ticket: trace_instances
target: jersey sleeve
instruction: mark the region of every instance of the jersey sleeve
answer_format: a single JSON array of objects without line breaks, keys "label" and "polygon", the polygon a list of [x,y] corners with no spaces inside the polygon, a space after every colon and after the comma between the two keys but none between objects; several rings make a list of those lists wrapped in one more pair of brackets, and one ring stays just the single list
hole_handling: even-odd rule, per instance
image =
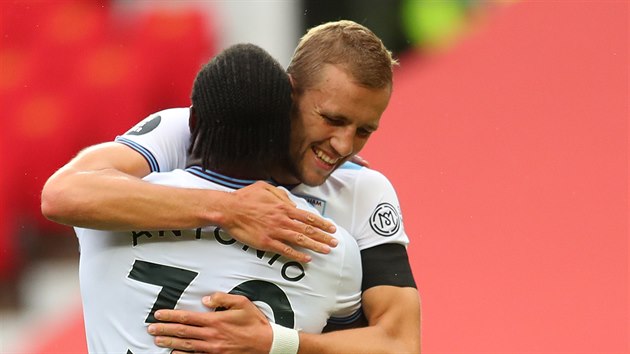
[{"label": "jersey sleeve", "polygon": [[[343,264],[340,271],[340,275],[337,290],[337,297],[335,307],[327,323],[344,326],[351,325],[362,319],[361,302],[361,291],[360,291],[362,270],[361,265],[361,257],[357,245],[352,237],[343,228],[339,228],[334,236],[338,239],[344,238],[344,255],[345,253]],[[346,233],[343,236],[339,233]]]},{"label": "jersey sleeve", "polygon": [[409,240],[404,228],[400,204],[394,188],[389,180],[382,173],[363,167],[361,175],[357,178],[355,187],[354,200],[355,213],[354,218],[354,226],[352,232],[361,250],[383,244],[392,243],[408,245]]},{"label": "jersey sleeve", "polygon": [[388,244],[383,244],[362,250],[361,255],[363,271],[362,290],[364,291],[372,287],[383,285],[401,287],[411,287],[416,288],[416,284],[414,278],[409,261],[406,247],[400,244],[390,243]]},{"label": "jersey sleeve", "polygon": [[115,141],[123,144],[135,150],[139,153],[147,160],[152,172],[164,172],[186,167],[187,150],[190,143],[190,132],[188,123],[189,113],[189,108],[174,108],[155,113],[149,116],[140,122],[124,134],[116,137]]},{"label": "jersey sleeve", "polygon": [[[337,227],[337,231],[333,235],[336,239],[340,240],[340,244],[332,252],[343,252],[342,263],[339,267],[335,286],[336,292],[335,302],[328,321],[328,325],[337,328],[350,328],[360,322],[364,323],[364,318],[361,308],[361,291],[362,273],[361,256],[356,242],[352,236],[343,228],[339,226],[331,219],[326,220],[333,222]],[[296,204],[298,208],[317,214],[320,212],[304,199],[290,194],[288,195]],[[290,192],[282,187],[277,187],[288,193]]]}]

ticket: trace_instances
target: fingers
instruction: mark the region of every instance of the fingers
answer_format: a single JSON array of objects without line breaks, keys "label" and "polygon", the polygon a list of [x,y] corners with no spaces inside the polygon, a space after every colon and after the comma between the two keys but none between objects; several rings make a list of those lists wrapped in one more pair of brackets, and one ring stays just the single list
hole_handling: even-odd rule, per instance
[{"label": "fingers", "polygon": [[[174,323],[153,323],[148,326],[147,331],[152,335],[158,337],[163,337],[160,339],[165,340],[164,336],[165,337],[174,337],[190,339],[204,339],[207,335],[205,331],[213,330],[200,327],[189,325]],[[187,348],[178,348],[182,349],[189,350]]]},{"label": "fingers", "polygon": [[304,225],[296,221],[295,222],[294,230],[295,229],[303,228],[303,233],[297,232],[289,235],[287,242],[316,252],[326,254],[330,252],[330,248],[337,245],[338,241],[329,234],[323,232],[309,225]]},{"label": "fingers", "polygon": [[[268,244],[269,248],[274,252],[280,255],[288,258],[295,261],[303,263],[307,263],[311,261],[312,257],[306,253],[300,252],[288,245],[283,242],[276,240],[271,240]],[[296,233],[291,233],[295,236],[293,242],[294,244],[298,237]]]},{"label": "fingers", "polygon": [[237,295],[220,292],[216,292],[209,296],[204,296],[202,299],[202,303],[207,307],[212,309],[214,308],[237,309],[241,309],[247,306],[253,304],[247,298],[241,295]]},{"label": "fingers", "polygon": [[206,352],[211,352],[211,349],[208,343],[202,340],[186,339],[174,337],[162,336],[158,336],[154,338],[154,342],[157,346],[165,348],[171,348],[177,350],[172,353],[183,353]]},{"label": "fingers", "polygon": [[[325,220],[326,226],[322,225],[321,227],[316,227],[312,225],[303,223],[296,220],[297,223],[296,228],[303,227],[303,234],[305,235],[310,239],[317,242],[331,247],[335,247],[339,241],[327,232],[335,232],[336,230],[335,226],[331,223]],[[309,213],[306,217],[308,221],[309,216],[314,217],[313,214]],[[307,248],[312,249],[312,248],[308,246],[302,246]],[[327,230],[326,232],[322,231],[323,229]],[[318,251],[314,249],[313,250]]]},{"label": "fingers", "polygon": [[[324,232],[331,233],[335,233],[336,229],[335,225],[331,222],[318,215],[300,209],[296,209],[297,212],[296,215],[292,215],[292,218],[316,229],[312,231],[316,231],[318,229]],[[304,229],[307,231],[308,235],[308,229]]]},{"label": "fingers", "polygon": [[354,155],[350,160],[352,162],[364,167],[369,167],[369,162],[358,155]]},{"label": "fingers", "polygon": [[[299,212],[292,216],[292,218],[300,221],[303,223],[321,230],[325,232],[330,232],[334,233],[336,229],[335,228],[334,224],[330,222],[318,215],[305,211],[298,209],[294,209]],[[265,184],[265,189],[270,192],[281,200],[289,203],[294,207],[297,205],[290,199],[285,191],[267,184]]]},{"label": "fingers", "polygon": [[[290,213],[290,217],[295,221],[292,229],[297,232],[302,233],[312,240],[334,247],[339,243],[330,233],[334,233],[336,229],[335,225],[331,222],[325,219],[320,216],[303,210],[295,209],[294,213]],[[304,247],[311,249],[310,247],[306,246]]]},{"label": "fingers", "polygon": [[297,206],[296,205],[288,196],[286,192],[278,188],[268,185],[267,190],[269,190],[273,195],[277,197],[281,200],[290,204],[293,206]]},{"label": "fingers", "polygon": [[227,220],[222,226],[232,237],[249,246],[260,250],[269,251],[299,262],[309,262],[312,257],[298,247],[325,254],[330,252],[330,247],[335,247],[338,242],[330,233],[334,233],[336,229],[333,223],[316,214],[298,208],[289,198],[285,191],[263,182],[257,182],[251,186],[238,190],[239,202],[235,204],[242,207],[229,209]]},{"label": "fingers", "polygon": [[[164,322],[175,322],[177,323],[195,326],[203,326],[208,324],[209,318],[212,314],[210,313],[200,313],[188,311],[180,310],[171,310],[163,309],[155,312],[154,316],[158,320]],[[153,324],[149,326],[150,328]]]},{"label": "fingers", "polygon": [[[306,253],[297,250],[293,247],[299,247],[323,254],[328,254],[331,247],[336,247],[339,241],[326,232],[322,231],[321,227],[328,227],[328,230],[334,229],[334,226],[320,217],[314,215],[314,214],[296,209],[297,213],[292,214],[308,222],[307,223],[294,219],[287,225],[285,230],[278,231],[271,235],[265,247],[273,252],[280,254],[280,255],[299,262],[308,262],[313,258]],[[311,224],[318,224],[319,228],[309,224],[309,219]]]},{"label": "fingers", "polygon": [[[319,253],[326,254],[330,252],[330,246],[315,240],[312,238],[305,235],[305,234],[293,232],[285,232],[280,237],[278,233],[276,237],[281,238],[283,241],[275,240],[269,241],[268,246],[272,251],[280,255],[299,262],[309,262],[313,259],[309,254],[299,251],[291,246],[297,246],[314,251]],[[334,242],[328,241],[336,245],[337,241],[333,239]],[[327,237],[325,236],[316,236],[316,238],[323,237]]]}]

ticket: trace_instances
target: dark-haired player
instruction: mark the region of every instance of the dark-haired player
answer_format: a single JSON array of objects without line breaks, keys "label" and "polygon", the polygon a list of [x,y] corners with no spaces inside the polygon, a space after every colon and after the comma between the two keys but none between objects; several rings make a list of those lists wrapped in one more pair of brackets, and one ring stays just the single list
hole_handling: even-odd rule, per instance
[{"label": "dark-haired player", "polygon": [[[312,253],[312,261],[305,265],[274,253],[256,250],[238,242],[220,228],[211,227],[188,230],[136,230],[128,232],[113,232],[76,228],[81,248],[80,281],[89,353],[167,353],[171,350],[156,347],[145,327],[156,321],[154,314],[157,309],[174,308],[196,311],[204,311],[199,299],[206,294],[219,291],[242,295],[261,304],[260,309],[275,323],[276,339],[273,344],[277,352],[296,352],[298,348],[297,332],[283,329],[279,326],[314,333],[320,333],[330,317],[342,322],[352,322],[360,317],[361,262],[356,241],[340,227],[335,235],[340,244],[327,255]],[[188,188],[213,189],[229,192],[263,180],[269,181],[272,172],[286,165],[290,131],[291,88],[288,76],[281,66],[263,50],[251,44],[234,45],[220,53],[201,69],[194,82],[190,115],[191,144],[187,168],[170,172],[151,174],[144,179],[150,183]],[[304,199],[290,196],[299,208],[316,212]]]}]

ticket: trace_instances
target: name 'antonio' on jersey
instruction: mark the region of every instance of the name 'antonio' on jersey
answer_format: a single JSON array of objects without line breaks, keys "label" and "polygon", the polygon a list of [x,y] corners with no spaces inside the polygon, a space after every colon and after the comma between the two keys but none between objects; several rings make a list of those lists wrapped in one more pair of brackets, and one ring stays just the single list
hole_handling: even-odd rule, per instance
[{"label": "name 'antonio' on jersey", "polygon": [[[409,241],[404,229],[403,220],[399,201],[391,182],[379,172],[350,163],[346,163],[335,171],[322,186],[314,187],[300,185],[290,190],[294,194],[304,197],[325,216],[330,218],[349,232],[356,240],[361,250],[384,244],[395,243],[407,245]],[[174,108],[161,111],[151,115],[123,135],[117,137],[116,141],[127,145],[142,154],[149,163],[153,171],[169,171],[186,166],[186,159],[190,138],[188,122],[189,108]]]}]

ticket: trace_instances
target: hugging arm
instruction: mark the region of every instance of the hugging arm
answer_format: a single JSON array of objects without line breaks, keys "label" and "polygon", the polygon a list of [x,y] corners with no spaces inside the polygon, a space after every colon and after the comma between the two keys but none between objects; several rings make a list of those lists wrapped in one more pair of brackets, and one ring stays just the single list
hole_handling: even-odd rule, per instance
[{"label": "hugging arm", "polygon": [[334,353],[345,352],[368,353],[420,353],[420,300],[411,271],[405,246],[398,244],[384,244],[361,251],[363,267],[363,286],[362,303],[363,311],[368,323],[368,327],[329,332],[318,337],[304,333],[300,334],[300,354],[315,353]]},{"label": "hugging arm", "polygon": [[317,353],[342,353],[346,352],[361,353],[420,353],[420,304],[417,289],[408,287],[378,286],[365,291],[362,298],[363,310],[368,321],[368,327],[336,331],[319,335],[300,333],[300,354]]},{"label": "hugging arm", "polygon": [[[341,330],[320,334],[300,333],[299,354],[318,353],[420,353],[420,298],[413,282],[405,248],[401,245],[386,244],[362,251],[363,264],[368,262],[372,265],[364,269],[364,276],[369,280],[363,284],[370,287],[363,291],[362,301],[364,314],[368,322],[368,327]],[[194,312],[179,310],[158,310],[155,317],[162,322],[149,325],[149,330],[158,346],[175,349],[174,354],[180,354],[189,351],[216,353],[269,353],[272,337],[271,329],[267,321],[253,304],[241,296],[218,293],[204,299],[204,305],[210,308],[223,307],[228,311],[212,312]],[[368,274],[379,268],[378,274]],[[400,277],[401,271],[406,272],[406,276]]]},{"label": "hugging arm", "polygon": [[151,172],[149,164],[141,154],[127,146],[116,142],[109,142],[90,147],[80,152],[77,156],[51,176],[44,186],[41,197],[41,208],[44,216],[57,223],[89,228],[111,230],[145,229],[149,230],[194,228],[209,225],[219,225],[240,241],[253,247],[278,253],[299,261],[308,261],[307,255],[294,249],[289,245],[296,245],[325,253],[330,245],[334,245],[333,237],[321,230],[330,231],[331,224],[320,217],[296,208],[283,191],[263,182],[256,183],[233,193],[207,190],[175,188],[151,184],[140,179]]}]

